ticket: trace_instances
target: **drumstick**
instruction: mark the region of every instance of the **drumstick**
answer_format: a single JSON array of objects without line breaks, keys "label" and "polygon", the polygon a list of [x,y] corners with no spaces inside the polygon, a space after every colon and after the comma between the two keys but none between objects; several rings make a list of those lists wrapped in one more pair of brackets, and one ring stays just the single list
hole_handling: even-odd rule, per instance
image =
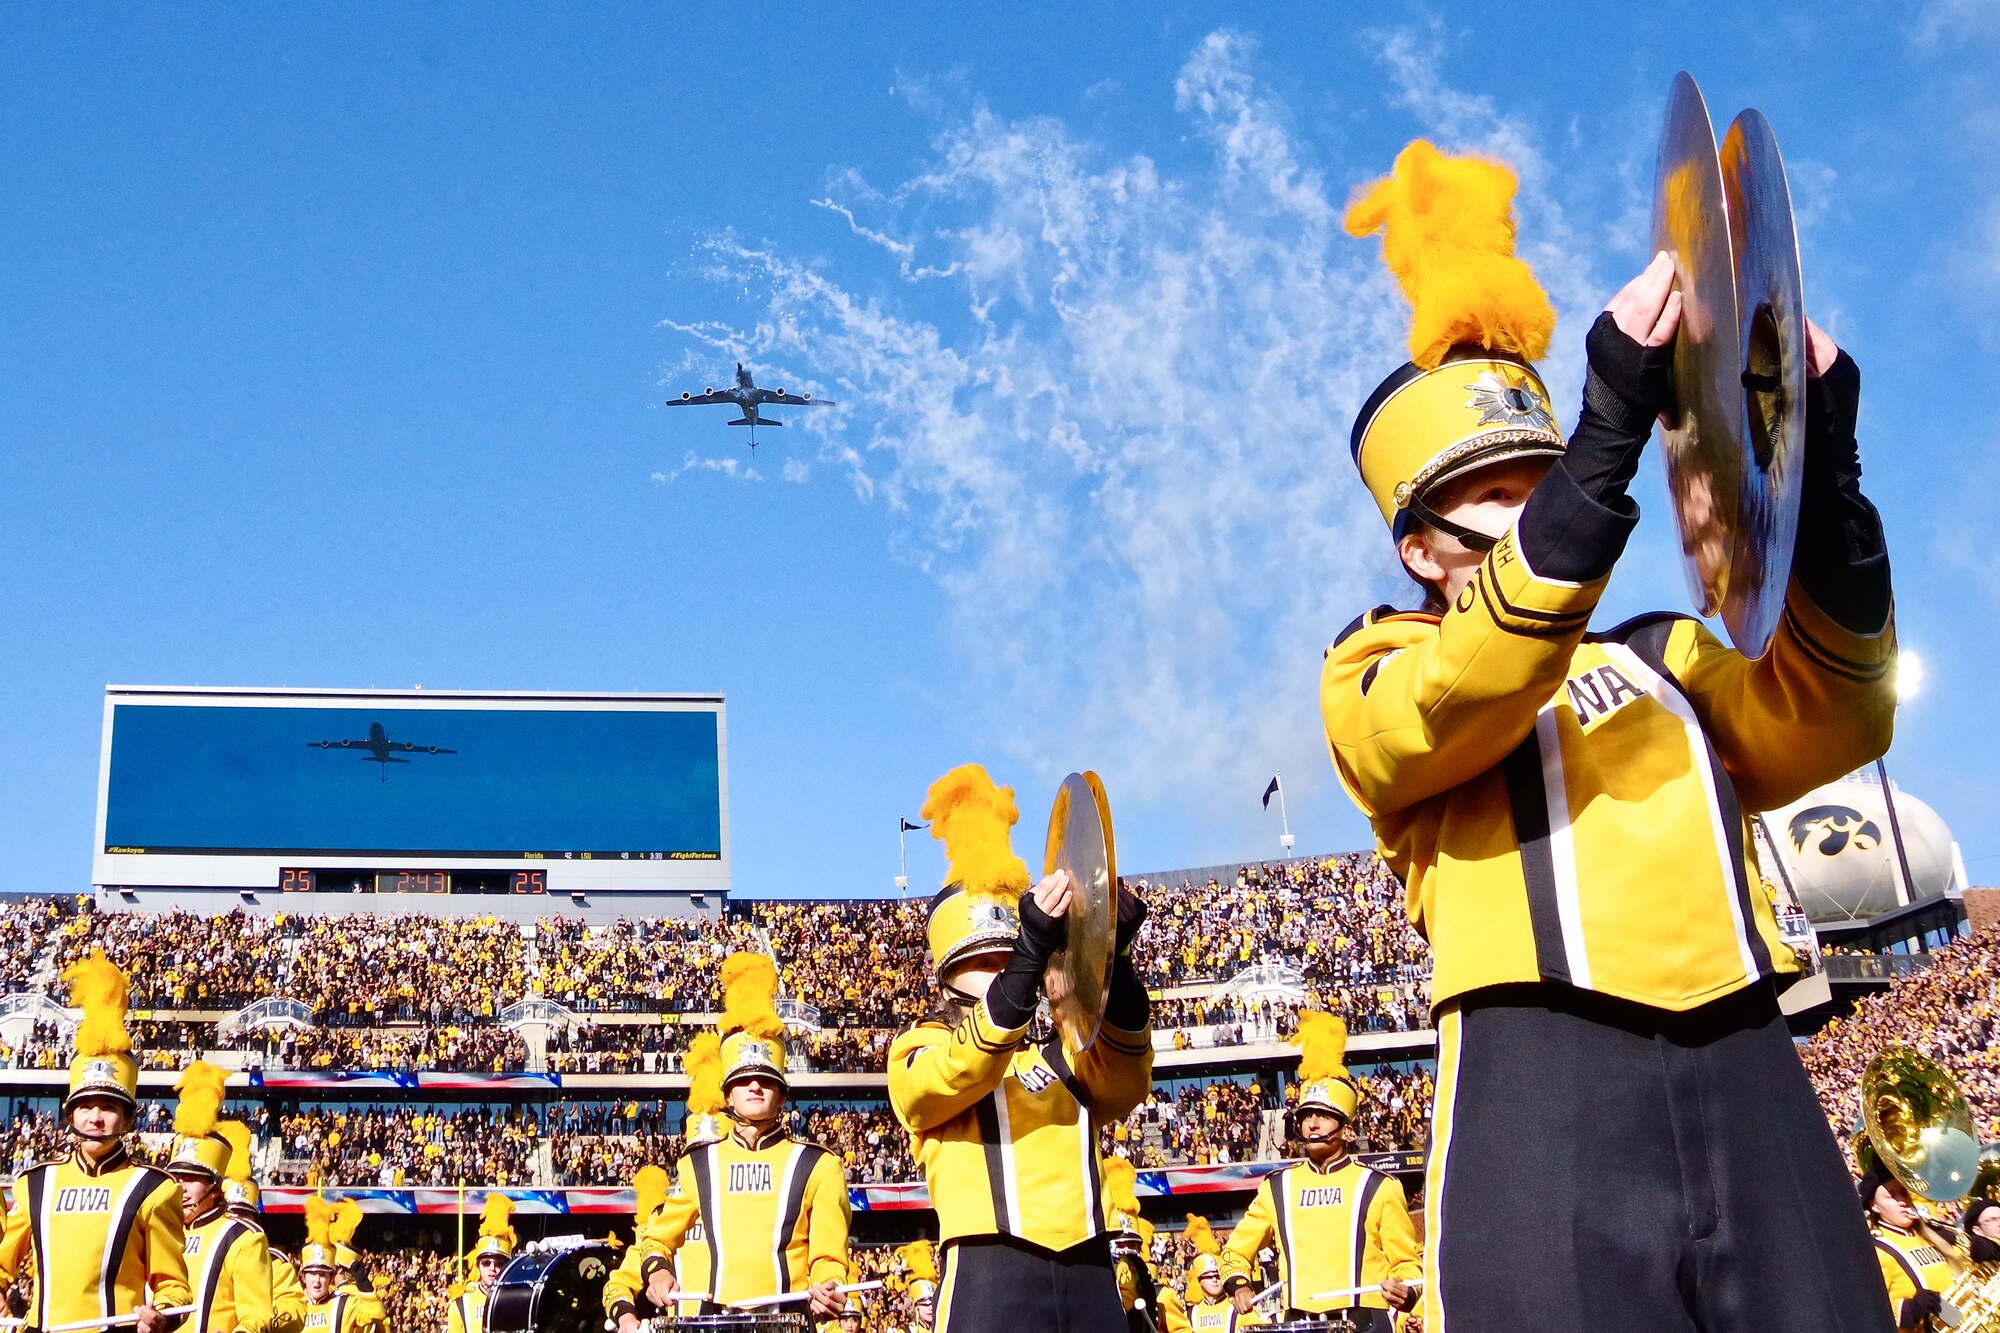
[{"label": "drumstick", "polygon": [[[733,1308],[747,1310],[794,1302],[809,1300],[812,1294],[810,1290],[799,1291],[749,1299],[730,1303]],[[845,1295],[881,1289],[885,1284],[883,1280],[877,1279],[857,1283],[837,1285],[834,1294]]]},{"label": "drumstick", "polygon": [[[47,1329],[42,1333],[83,1333],[87,1330],[105,1329],[136,1323],[140,1317],[137,1312],[61,1324]],[[194,1304],[157,1310],[158,1315],[167,1318],[181,1317],[194,1313],[198,1307]],[[16,1318],[0,1319],[0,1327],[11,1328],[23,1328],[28,1326],[28,1320]]]},{"label": "drumstick", "polygon": [[[1314,1302],[1345,1299],[1380,1292],[1383,1288],[1382,1282],[1345,1289],[1316,1293],[1309,1298]],[[1423,1278],[1414,1278],[1407,1281],[1404,1285],[1411,1287],[1419,1287],[1423,1285]]]},{"label": "drumstick", "polygon": [[1254,1296],[1252,1301],[1253,1305],[1260,1303],[1278,1294],[1283,1286],[1283,1282],[1275,1282]]}]

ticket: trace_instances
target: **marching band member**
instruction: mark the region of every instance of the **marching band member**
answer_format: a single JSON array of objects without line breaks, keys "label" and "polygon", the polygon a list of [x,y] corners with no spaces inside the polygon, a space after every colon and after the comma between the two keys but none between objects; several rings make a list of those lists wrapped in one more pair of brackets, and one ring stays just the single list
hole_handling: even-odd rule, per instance
[{"label": "marching band member", "polygon": [[1919,1216],[1905,1187],[1880,1165],[1873,1165],[1857,1185],[1865,1212],[1872,1221],[1873,1243],[1891,1309],[1899,1329],[1929,1333],[1938,1328],[1943,1296],[1951,1287],[1956,1276],[1947,1258],[1919,1227]]},{"label": "marching band member", "polygon": [[[1301,1012],[1298,1039],[1302,1049],[1299,1098],[1286,1117],[1291,1131],[1304,1148],[1304,1161],[1266,1176],[1223,1252],[1225,1284],[1241,1314],[1252,1314],[1258,1250],[1268,1243],[1275,1246],[1289,1320],[1345,1310],[1360,1328],[1388,1333],[1388,1309],[1410,1309],[1422,1271],[1414,1233],[1401,1186],[1393,1177],[1364,1166],[1348,1154],[1348,1128],[1362,1095],[1344,1065],[1346,1027],[1335,1014]],[[1381,1290],[1331,1299],[1323,1294],[1378,1284]]]},{"label": "marching band member", "polygon": [[283,1252],[271,1247],[263,1227],[260,1194],[252,1179],[254,1151],[252,1133],[241,1121],[219,1121],[217,1131],[229,1144],[230,1152],[222,1187],[225,1206],[230,1215],[253,1227],[262,1239],[270,1271],[271,1307],[270,1333],[302,1333],[306,1301],[295,1263]]},{"label": "marching band member", "polygon": [[110,1315],[132,1315],[137,1333],[167,1333],[182,1321],[161,1311],[186,1306],[190,1299],[179,1191],[168,1174],[134,1163],[122,1137],[134,1127],[137,1072],[125,1023],[128,988],[126,978],[99,948],[64,972],[73,1005],[83,1008],[63,1109],[75,1144],[67,1157],[31,1168],[17,1176],[0,1243],[0,1286],[12,1284],[31,1255],[36,1277],[27,1323],[37,1329]]},{"label": "marching band member", "polygon": [[[726,1097],[722,1087],[721,1037],[713,1031],[705,1031],[693,1037],[683,1063],[690,1082],[686,1106],[685,1147],[691,1149],[723,1140],[731,1131],[724,1116]],[[713,1275],[712,1255],[703,1222],[698,1218],[690,1224],[681,1246],[672,1259],[674,1277],[680,1290],[698,1292],[710,1289]],[[681,1301],[677,1303],[681,1316],[700,1314],[700,1301]],[[677,1194],[679,1183],[671,1180],[662,1201]]]},{"label": "marching band member", "polygon": [[[1432,1330],[1754,1328],[1766,1333],[1884,1328],[1877,1297],[1863,1288],[1868,1240],[1847,1202],[1850,1183],[1779,1011],[1773,977],[1797,969],[1760,884],[1748,819],[1880,756],[1891,734],[1895,643],[1883,529],[1859,486],[1855,363],[1813,328],[1797,546],[1781,625],[1765,657],[1748,661],[1687,616],[1653,615],[1592,635],[1587,625],[1638,516],[1626,490],[1657,415],[1671,406],[1671,349],[1681,307],[1666,254],[1617,295],[1589,333],[1583,413],[1566,446],[1532,361],[1546,352],[1554,311],[1514,249],[1513,173],[1496,162],[1447,156],[1419,141],[1348,212],[1351,233],[1385,232],[1384,255],[1415,307],[1410,363],[1384,381],[1356,417],[1353,457],[1426,601],[1418,612],[1379,608],[1360,617],[1325,653],[1321,712],[1338,778],[1363,811],[1432,951],[1440,1062],[1427,1190],[1436,1232],[1426,1254],[1425,1325]],[[1562,1164],[1526,1183],[1522,1163]]]},{"label": "marching band member", "polygon": [[677,1163],[679,1194],[670,1196],[605,1288],[605,1308],[622,1330],[637,1322],[637,1295],[664,1309],[679,1286],[671,1266],[696,1220],[702,1223],[710,1244],[715,1304],[805,1290],[815,1318],[837,1318],[844,1303],[836,1290],[847,1268],[850,1208],[843,1168],[834,1153],[789,1137],[784,1127],[787,1082],[782,1020],[775,1010],[776,972],[774,960],[763,954],[737,953],[725,960],[720,974],[725,995],[722,1084],[734,1130],[727,1138],[692,1149]]},{"label": "marching band member", "polygon": [[1205,1217],[1189,1213],[1185,1235],[1195,1252],[1188,1268],[1186,1290],[1179,1303],[1178,1319],[1170,1312],[1168,1322],[1169,1333],[1234,1333],[1238,1330],[1260,1326],[1267,1321],[1254,1309],[1248,1301],[1239,1302],[1225,1293],[1221,1249],[1214,1236],[1212,1226]]},{"label": "marching band member", "polygon": [[944,1265],[937,1319],[946,1333],[1062,1327],[1073,1333],[1110,1333],[1126,1326],[1111,1263],[1098,1160],[1097,1128],[1127,1115],[1149,1090],[1152,1060],[1148,997],[1130,962],[1130,945],[1144,914],[1137,898],[1120,886],[1116,952],[1103,1024],[1095,1044],[1072,1060],[1058,1038],[1031,1044],[1028,1035],[1050,957],[1063,943],[1071,887],[1060,872],[1047,877],[1026,898],[1027,868],[1009,847],[1009,830],[1019,817],[1011,789],[997,788],[979,765],[965,765],[934,783],[922,810],[951,863],[946,884],[929,906],[927,939],[950,1021],[925,1021],[895,1039],[888,1056],[888,1089],[893,1111],[908,1133],[939,1220]]},{"label": "marching band member", "polygon": [[[937,1269],[934,1251],[930,1241],[921,1239],[897,1248],[900,1276],[896,1285],[908,1308],[909,1326],[901,1333],[929,1333],[934,1328],[937,1287]],[[886,1333],[899,1333],[892,1327]]]},{"label": "marching band member", "polygon": [[268,1333],[273,1323],[271,1277],[268,1248],[261,1230],[228,1213],[221,1185],[231,1157],[230,1141],[215,1131],[227,1077],[226,1071],[198,1059],[188,1067],[175,1087],[180,1095],[174,1125],[176,1136],[165,1169],[179,1184],[184,1223],[185,1249],[195,1308],[187,1326],[189,1333]]},{"label": "marching band member", "polygon": [[1136,1170],[1128,1159],[1114,1155],[1103,1160],[1104,1196],[1116,1229],[1111,1239],[1114,1273],[1130,1333],[1159,1333],[1161,1315],[1159,1287],[1148,1256],[1156,1229],[1142,1217],[1136,1195]]},{"label": "marching band member", "polygon": [[359,1333],[387,1326],[386,1313],[380,1300],[367,1285],[366,1272],[356,1267],[357,1259],[349,1259],[350,1283],[337,1283],[337,1246],[344,1249],[358,1227],[360,1209],[351,1199],[334,1206],[317,1194],[307,1197],[305,1208],[308,1240],[300,1255],[300,1276],[307,1303],[303,1333]]},{"label": "marching band member", "polygon": [[512,1200],[504,1194],[490,1191],[484,1199],[477,1241],[470,1254],[474,1280],[458,1288],[449,1302],[448,1333],[483,1333],[494,1284],[513,1256],[518,1238],[511,1224]]},{"label": "marching band member", "polygon": [[1963,1213],[1962,1228],[1968,1243],[1967,1258],[1974,1263],[2000,1263],[2000,1202],[1982,1197],[1970,1200]]}]

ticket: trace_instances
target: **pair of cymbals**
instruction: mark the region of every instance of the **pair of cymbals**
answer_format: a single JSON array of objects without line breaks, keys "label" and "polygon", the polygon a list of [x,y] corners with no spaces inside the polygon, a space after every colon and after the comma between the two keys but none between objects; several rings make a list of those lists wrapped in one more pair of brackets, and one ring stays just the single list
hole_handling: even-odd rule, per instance
[{"label": "pair of cymbals", "polygon": [[1755,658],[1766,652],[1781,615],[1796,532],[1803,456],[1807,346],[1799,256],[1787,178],[1774,134],[1763,114],[1747,109],[1729,126],[1718,151],[1706,105],[1692,77],[1682,71],[1672,86],[1656,167],[1653,249],[1671,254],[1683,303],[1674,359],[1675,404],[1664,430],[1667,476],[1693,598],[1704,615],[1720,614],[1738,651]]},{"label": "pair of cymbals", "polygon": [[1059,788],[1050,816],[1043,874],[1062,869],[1068,875],[1073,895],[1066,915],[1067,943],[1050,961],[1044,984],[1053,1019],[1068,1052],[1083,1051],[1094,1042],[1103,1021],[1114,954],[1118,906],[1115,848],[1111,817],[1103,784],[1094,772],[1068,774]]}]

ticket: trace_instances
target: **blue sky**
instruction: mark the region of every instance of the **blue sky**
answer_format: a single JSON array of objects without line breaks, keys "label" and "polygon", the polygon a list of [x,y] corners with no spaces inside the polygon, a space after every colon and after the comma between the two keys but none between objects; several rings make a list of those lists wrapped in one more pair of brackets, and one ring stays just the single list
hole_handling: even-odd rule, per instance
[{"label": "blue sky", "polygon": [[[1109,784],[1128,867],[1203,864],[1276,851],[1257,793],[1282,766],[1301,849],[1362,846],[1367,829],[1332,786],[1312,705],[1319,648],[1360,608],[1406,595],[1345,458],[1351,410],[1400,357],[1403,314],[1373,251],[1339,233],[1340,206],[1414,135],[1508,156],[1522,170],[1522,244],[1564,316],[1547,370],[1560,406],[1574,403],[1589,316],[1644,259],[1654,136],[1672,72],[1691,67],[1720,118],[1754,104],[1774,121],[1794,177],[1810,306],[1864,367],[1863,461],[1892,535],[1903,639],[1923,654],[1928,685],[1903,716],[1891,767],[1953,823],[1975,881],[2000,880],[1988,680],[1999,601],[1990,553],[2000,228],[2000,19],[1976,0],[1905,4],[1564,6],[1509,11],[1317,4],[979,6],[856,5],[31,7],[0,13],[0,456],[11,645],[0,666],[10,761],[0,777],[1,890],[85,887],[105,683],[722,691],[729,697],[732,845],[739,893],[880,892],[895,872],[894,822],[948,766],[975,757],[1021,788],[1029,848],[1063,771],[1096,766]],[[660,410],[667,393],[720,382],[739,354],[768,382],[839,400],[747,445],[718,412]],[[1648,517],[1616,577],[1605,618],[1686,602],[1655,465],[1639,487]],[[933,884],[941,862],[919,838],[911,877]]]}]

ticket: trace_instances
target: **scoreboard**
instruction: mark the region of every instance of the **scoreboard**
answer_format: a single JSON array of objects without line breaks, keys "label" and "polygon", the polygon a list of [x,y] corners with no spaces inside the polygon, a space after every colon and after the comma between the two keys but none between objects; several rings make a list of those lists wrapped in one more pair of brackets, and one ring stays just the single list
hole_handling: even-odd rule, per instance
[{"label": "scoreboard", "polygon": [[396,692],[112,687],[106,693],[93,878],[98,887],[232,888],[286,893],[517,894],[618,891],[727,893],[729,883],[725,701],[714,695]]}]

